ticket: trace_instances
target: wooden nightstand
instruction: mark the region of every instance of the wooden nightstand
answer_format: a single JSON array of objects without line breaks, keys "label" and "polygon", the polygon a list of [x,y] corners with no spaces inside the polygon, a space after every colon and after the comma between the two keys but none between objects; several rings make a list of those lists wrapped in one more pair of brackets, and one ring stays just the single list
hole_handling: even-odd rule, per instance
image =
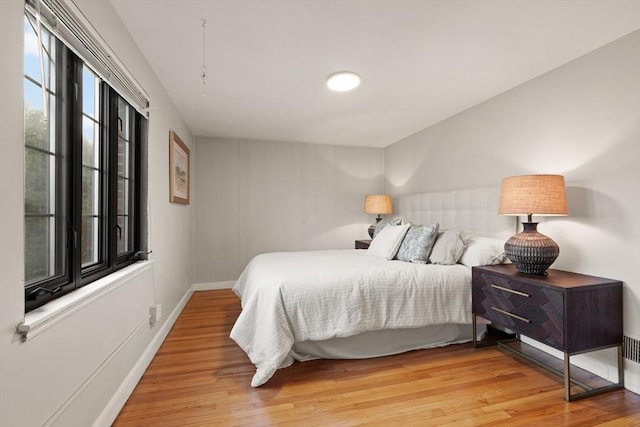
[{"label": "wooden nightstand", "polygon": [[[623,336],[622,295],[622,282],[608,279],[549,269],[546,276],[520,274],[513,265],[476,266],[472,270],[472,308],[475,347],[476,316],[480,316],[498,325],[511,330],[557,349],[564,353],[564,366],[559,369],[550,367],[548,362],[541,362],[537,356],[546,354],[529,346],[518,339],[498,343],[504,348],[514,352],[564,377],[565,400],[570,401],[623,386],[622,346]],[[599,378],[598,386],[591,386],[572,378],[571,369],[582,372],[570,364],[570,356],[611,347],[617,347],[618,357],[618,383],[614,384]],[[585,391],[571,395],[572,383]]]},{"label": "wooden nightstand", "polygon": [[368,249],[371,242],[371,240],[355,240],[355,249]]}]

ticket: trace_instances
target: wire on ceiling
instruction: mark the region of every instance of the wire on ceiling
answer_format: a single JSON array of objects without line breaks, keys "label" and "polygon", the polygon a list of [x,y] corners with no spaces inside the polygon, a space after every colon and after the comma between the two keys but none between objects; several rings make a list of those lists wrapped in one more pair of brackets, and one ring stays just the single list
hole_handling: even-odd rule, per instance
[{"label": "wire on ceiling", "polygon": [[202,90],[202,96],[205,97],[205,89],[207,76],[206,59],[206,37],[205,39],[206,31],[206,20],[202,18],[202,63],[201,68]]}]

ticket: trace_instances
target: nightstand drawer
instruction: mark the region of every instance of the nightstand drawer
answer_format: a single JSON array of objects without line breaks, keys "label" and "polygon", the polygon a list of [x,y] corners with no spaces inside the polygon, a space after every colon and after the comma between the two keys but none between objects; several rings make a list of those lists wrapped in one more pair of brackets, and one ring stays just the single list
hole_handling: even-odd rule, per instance
[{"label": "nightstand drawer", "polygon": [[516,332],[530,337],[556,348],[561,349],[564,345],[563,318],[561,314],[547,311],[528,298],[516,295],[516,296],[505,297],[473,289],[473,309],[474,313]]},{"label": "nightstand drawer", "polygon": [[515,280],[487,273],[479,273],[475,272],[473,280],[474,301],[475,300],[477,291],[508,300],[512,305],[512,309],[517,309],[517,313],[526,317],[533,317],[532,312],[540,310],[558,315],[563,317],[563,293],[555,289],[538,285]]}]

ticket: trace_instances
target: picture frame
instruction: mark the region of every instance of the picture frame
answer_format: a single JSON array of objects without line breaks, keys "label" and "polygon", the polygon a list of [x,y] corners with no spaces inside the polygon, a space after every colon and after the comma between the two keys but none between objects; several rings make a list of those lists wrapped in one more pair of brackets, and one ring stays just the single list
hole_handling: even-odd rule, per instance
[{"label": "picture frame", "polygon": [[169,140],[169,165],[170,187],[170,202],[175,203],[188,205],[190,202],[190,150],[174,131],[170,131]]}]

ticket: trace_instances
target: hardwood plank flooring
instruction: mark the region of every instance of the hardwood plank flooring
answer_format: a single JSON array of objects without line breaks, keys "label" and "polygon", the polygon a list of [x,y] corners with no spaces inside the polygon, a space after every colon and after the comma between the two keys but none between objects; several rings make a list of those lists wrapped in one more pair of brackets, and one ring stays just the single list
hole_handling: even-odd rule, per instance
[{"label": "hardwood plank flooring", "polygon": [[382,426],[412,426],[449,425],[462,426],[505,425],[640,426],[640,396],[623,389],[570,403],[564,402],[561,378],[494,347],[474,350],[470,343],[364,360],[321,360],[299,363],[278,371],[270,381],[255,390],[249,386],[255,369],[243,351],[229,338],[229,332],[240,311],[239,300],[228,290],[195,292],[115,422],[115,426]]}]

